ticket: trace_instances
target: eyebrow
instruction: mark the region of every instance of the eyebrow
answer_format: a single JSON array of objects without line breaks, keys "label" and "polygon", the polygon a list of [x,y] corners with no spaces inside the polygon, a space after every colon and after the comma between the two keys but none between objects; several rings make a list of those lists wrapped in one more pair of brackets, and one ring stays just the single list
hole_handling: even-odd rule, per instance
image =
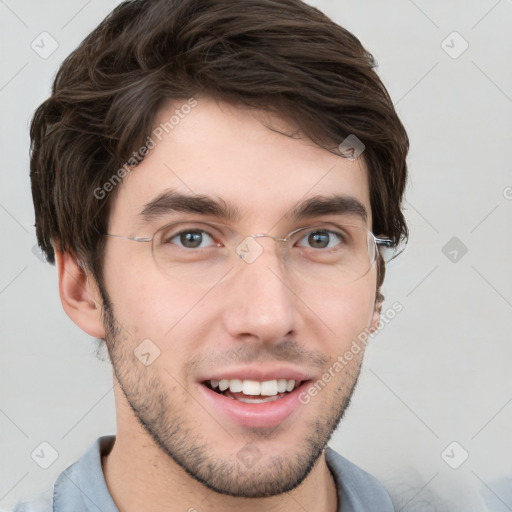
[{"label": "eyebrow", "polygon": [[216,199],[202,195],[190,195],[170,190],[163,193],[144,205],[144,209],[139,214],[144,220],[149,222],[154,219],[168,214],[172,212],[194,213],[202,215],[209,215],[217,218],[234,222],[238,221],[241,217],[241,211],[235,206],[227,202],[220,198]]},{"label": "eyebrow", "polygon": [[288,216],[295,220],[300,220],[317,216],[333,214],[355,215],[366,223],[368,217],[368,213],[365,207],[359,200],[352,196],[342,195],[333,195],[329,196],[314,196],[297,204]]},{"label": "eyebrow", "polygon": [[[193,213],[206,216],[213,216],[220,220],[236,222],[242,218],[242,211],[235,205],[220,198],[214,198],[203,195],[190,195],[175,191],[169,189],[144,205],[144,209],[138,214],[147,222],[174,212]],[[345,195],[332,195],[328,196],[314,196],[299,202],[292,210],[285,214],[285,218],[297,221],[318,216],[334,214],[341,215],[354,215],[358,217],[365,223],[368,218],[368,213],[364,205],[356,197]]]}]

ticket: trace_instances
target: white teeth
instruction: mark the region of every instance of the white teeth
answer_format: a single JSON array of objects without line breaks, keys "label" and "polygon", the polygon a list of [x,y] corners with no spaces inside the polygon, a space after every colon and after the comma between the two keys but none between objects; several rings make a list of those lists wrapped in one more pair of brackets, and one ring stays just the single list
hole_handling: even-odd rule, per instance
[{"label": "white teeth", "polygon": [[238,379],[233,379],[229,381],[229,388],[231,392],[242,392],[243,390],[243,381]]},{"label": "white teeth", "polygon": [[211,379],[210,384],[213,389],[219,388],[220,393],[228,389],[233,393],[237,393],[241,392],[248,396],[258,396],[258,395],[270,397],[278,395],[279,393],[290,392],[301,383],[292,379],[282,379],[263,381],[232,379],[223,379],[219,381]]},{"label": "white teeth", "polygon": [[268,397],[256,398],[247,398],[241,397],[236,400],[243,402],[244,403],[264,403],[279,400],[280,397],[276,396],[266,396]]},{"label": "white teeth", "polygon": [[277,381],[275,380],[271,380],[273,381],[265,381],[261,383],[261,390],[260,394],[264,396],[273,396],[277,395],[278,391]]},{"label": "white teeth", "polygon": [[242,392],[246,395],[260,395],[261,393],[261,386],[259,382],[257,381],[249,380],[245,380],[243,381],[243,385]]}]

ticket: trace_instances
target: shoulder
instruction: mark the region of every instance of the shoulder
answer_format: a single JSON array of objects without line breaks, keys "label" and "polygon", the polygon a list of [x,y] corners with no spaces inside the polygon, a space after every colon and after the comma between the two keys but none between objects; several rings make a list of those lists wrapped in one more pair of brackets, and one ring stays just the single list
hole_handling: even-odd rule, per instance
[{"label": "shoulder", "polygon": [[32,496],[28,499],[23,499],[18,501],[14,507],[11,512],[52,512],[53,506],[53,486],[51,486],[46,489]]},{"label": "shoulder", "polygon": [[27,499],[20,500],[11,512],[52,512],[57,508],[59,511],[63,500],[67,506],[71,502],[78,506],[77,498],[77,494],[80,488],[77,485],[77,476],[78,462],[75,462],[66,468],[58,477],[54,484]]},{"label": "shoulder", "polygon": [[379,512],[396,512],[388,492],[382,484],[374,477],[329,447],[327,447],[325,454],[327,464],[334,476],[338,490],[338,494],[345,506],[350,503],[348,510],[352,510],[355,512],[361,512],[369,510],[379,510]]},{"label": "shoulder", "polygon": [[95,441],[78,461],[73,463],[60,473],[54,484],[43,491],[27,500],[19,500],[12,512],[67,512],[72,508],[74,512],[86,512],[88,508],[86,502],[103,503],[102,512],[118,512],[108,491],[102,470],[101,457],[111,449],[115,440],[115,436],[103,436]]}]

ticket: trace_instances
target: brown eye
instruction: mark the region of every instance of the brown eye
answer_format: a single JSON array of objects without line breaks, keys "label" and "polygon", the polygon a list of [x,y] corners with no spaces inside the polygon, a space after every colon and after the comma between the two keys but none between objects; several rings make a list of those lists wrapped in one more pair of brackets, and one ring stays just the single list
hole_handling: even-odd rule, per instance
[{"label": "brown eye", "polygon": [[329,234],[325,232],[321,233],[322,232],[316,232],[318,233],[313,233],[308,235],[308,242],[312,247],[317,248],[324,248],[328,246],[329,242]]},{"label": "brown eye", "polygon": [[167,243],[174,244],[186,249],[191,249],[202,248],[210,246],[214,244],[213,238],[205,231],[201,230],[185,230],[178,233],[167,238]]},{"label": "brown eye", "polygon": [[306,245],[308,247],[315,249],[323,249],[330,248],[334,247],[342,242],[342,238],[340,234],[334,232],[329,230],[316,230],[308,233],[302,238],[298,245],[302,246]]}]

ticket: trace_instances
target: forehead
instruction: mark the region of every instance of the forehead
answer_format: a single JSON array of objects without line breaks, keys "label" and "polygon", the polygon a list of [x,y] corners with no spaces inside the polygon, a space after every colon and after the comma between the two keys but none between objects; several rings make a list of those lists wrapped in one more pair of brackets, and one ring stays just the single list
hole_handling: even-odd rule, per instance
[{"label": "forehead", "polygon": [[365,224],[371,225],[371,213],[366,165],[361,157],[353,161],[332,154],[316,146],[279,117],[266,113],[233,106],[206,98],[197,98],[197,104],[192,108],[180,110],[180,105],[188,104],[186,99],[163,108],[158,114],[151,138],[153,147],[146,158],[128,174],[120,185],[112,209],[109,229],[143,229],[149,218],[142,214],[153,201],[166,192],[212,198],[236,211],[238,221],[271,225],[291,211],[297,211],[297,205],[315,197],[342,197],[361,204],[368,214]]}]

